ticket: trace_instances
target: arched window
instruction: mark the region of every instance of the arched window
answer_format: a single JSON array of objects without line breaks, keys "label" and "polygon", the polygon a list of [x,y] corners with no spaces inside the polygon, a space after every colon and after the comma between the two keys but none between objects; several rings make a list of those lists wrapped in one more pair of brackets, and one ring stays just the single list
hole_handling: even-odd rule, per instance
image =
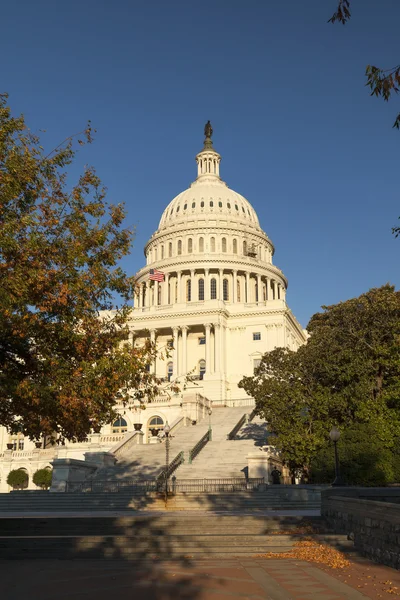
[{"label": "arched window", "polygon": [[219,207],[222,208],[222,203],[223,202],[219,201]]},{"label": "arched window", "polygon": [[239,209],[237,204],[235,204],[235,208],[238,212]]},{"label": "arched window", "polygon": [[201,206],[200,204],[201,208],[204,208],[204,201],[201,201]]},{"label": "arched window", "polygon": [[121,416],[113,423],[112,428],[112,433],[121,433],[126,432],[128,428],[126,420],[122,417]]},{"label": "arched window", "polygon": [[191,281],[189,278],[186,283],[186,301],[190,302],[191,300]]},{"label": "arched window", "polygon": [[204,252],[204,239],[205,238],[201,237],[199,239],[199,252]]},{"label": "arched window", "polygon": [[192,204],[192,209],[194,209],[196,205],[196,204],[194,201]]},{"label": "arched window", "polygon": [[168,381],[170,381],[173,375],[173,362],[169,362],[167,365],[167,375]]},{"label": "arched window", "polygon": [[245,241],[243,241],[243,255],[245,255],[246,257],[247,253],[247,242]]},{"label": "arched window", "polygon": [[177,214],[178,213],[180,209],[180,207],[179,205],[176,209]]},{"label": "arched window", "polygon": [[259,296],[258,283],[255,283],[255,301],[258,302],[259,300]]},{"label": "arched window", "polygon": [[213,207],[213,202],[211,199],[210,203],[210,207]]},{"label": "arched window", "polygon": [[237,240],[235,239],[233,239],[233,253],[236,254],[237,254]]},{"label": "arched window", "polygon": [[182,254],[182,241],[180,240],[178,240],[177,250],[177,254],[180,255]]},{"label": "arched window", "polygon": [[229,301],[229,284],[228,279],[224,279],[223,282],[223,300],[225,301]]},{"label": "arched window", "polygon": [[178,300],[178,283],[176,280],[175,285],[175,301],[177,304]]},{"label": "arched window", "polygon": [[204,360],[200,360],[199,365],[199,379],[202,380],[203,380],[205,372],[206,372],[206,361]]},{"label": "arched window", "polygon": [[240,302],[241,302],[241,289],[240,282],[241,281],[237,280],[237,301]]},{"label": "arched window", "polygon": [[164,428],[164,422],[162,418],[158,416],[157,416],[150,418],[148,425],[148,429],[151,435],[156,436],[158,432]]},{"label": "arched window", "polygon": [[169,242],[169,257],[172,257],[172,242]]},{"label": "arched window", "polygon": [[198,280],[198,300],[200,301],[204,301],[204,279],[202,278]]},{"label": "arched window", "polygon": [[161,259],[164,259],[164,245],[162,245],[161,248]]},{"label": "arched window", "polygon": [[211,248],[211,252],[215,252],[215,238],[213,237],[211,237],[210,244]]},{"label": "arched window", "polygon": [[212,278],[210,282],[210,295],[211,299],[216,299],[217,297],[217,290],[216,279],[214,278]]},{"label": "arched window", "polygon": [[188,209],[187,208],[187,203],[185,203],[183,209],[184,210]]},{"label": "arched window", "polygon": [[222,240],[222,252],[226,252],[227,250],[227,241],[225,237],[223,237]]},{"label": "arched window", "polygon": [[189,238],[188,241],[188,253],[192,253],[193,251],[193,242],[192,238]]},{"label": "arched window", "polygon": [[158,285],[157,300],[157,305],[160,306],[161,304],[161,298],[162,292],[161,285]]},{"label": "arched window", "polygon": [[231,205],[228,201],[227,206],[227,208],[230,209],[231,207]]}]

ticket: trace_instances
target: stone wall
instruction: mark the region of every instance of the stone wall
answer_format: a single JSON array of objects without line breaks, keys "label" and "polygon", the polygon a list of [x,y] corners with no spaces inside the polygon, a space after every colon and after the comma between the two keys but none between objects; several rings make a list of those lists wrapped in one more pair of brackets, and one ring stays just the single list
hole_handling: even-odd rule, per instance
[{"label": "stone wall", "polygon": [[[400,501],[400,490],[393,490],[380,489],[383,501],[379,500],[379,492],[376,487],[373,494],[367,488],[328,490],[322,492],[322,503],[321,514],[336,533],[343,533],[349,535],[354,541],[355,549],[365,556],[375,561],[400,570],[400,507],[398,503],[387,501],[391,495],[394,500]],[[376,498],[373,500],[360,498],[358,494]]]}]

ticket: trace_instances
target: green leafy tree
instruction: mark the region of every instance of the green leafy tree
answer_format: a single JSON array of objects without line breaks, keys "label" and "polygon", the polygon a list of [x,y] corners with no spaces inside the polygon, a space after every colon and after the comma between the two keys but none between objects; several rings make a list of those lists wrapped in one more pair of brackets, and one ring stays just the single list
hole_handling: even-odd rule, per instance
[{"label": "green leafy tree", "polygon": [[22,489],[27,487],[28,481],[28,476],[26,472],[21,469],[16,470],[11,470],[7,477],[7,484],[14,489]]},{"label": "green leafy tree", "polygon": [[303,468],[308,471],[312,461],[326,444],[331,426],[336,424],[344,431],[356,423],[373,425],[376,438],[383,449],[394,450],[400,431],[400,294],[387,284],[381,288],[373,289],[359,297],[331,306],[323,307],[324,311],[313,316],[308,326],[310,340],[295,353],[286,349],[278,348],[265,355],[254,376],[243,378],[239,385],[255,398],[257,412],[267,420],[274,435],[274,442],[292,471]]},{"label": "green leafy tree", "polygon": [[52,481],[52,471],[49,469],[44,468],[36,471],[33,476],[33,482],[36,486],[46,490],[50,488]]},{"label": "green leafy tree", "polygon": [[[0,96],[0,423],[12,431],[20,431],[34,439],[53,434],[73,440],[83,440],[91,429],[112,421],[116,416],[113,408],[116,401],[136,397],[140,402],[149,401],[157,392],[157,382],[147,369],[154,356],[154,349],[149,345],[134,348],[129,341],[128,321],[131,313],[130,303],[135,283],[118,265],[121,258],[130,252],[133,231],[122,226],[125,215],[123,205],[108,204],[106,192],[93,168],[87,167],[74,186],[67,185],[67,170],[75,156],[77,147],[93,140],[90,124],[82,134],[68,139],[51,153],[45,152],[38,137],[30,133],[23,116],[13,117],[6,96]],[[114,311],[115,298],[119,298],[119,306]]]}]

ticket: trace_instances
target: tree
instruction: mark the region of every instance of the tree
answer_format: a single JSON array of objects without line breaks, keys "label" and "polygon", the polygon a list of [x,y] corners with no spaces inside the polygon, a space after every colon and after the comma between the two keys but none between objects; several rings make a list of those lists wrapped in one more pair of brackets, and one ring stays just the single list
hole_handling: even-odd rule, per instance
[{"label": "tree", "polygon": [[292,469],[304,467],[307,471],[312,460],[325,445],[331,427],[335,424],[344,430],[356,423],[373,424],[376,438],[383,448],[393,450],[400,433],[400,293],[395,291],[393,287],[386,285],[355,298],[332,306],[323,307],[323,312],[313,316],[307,328],[310,334],[308,342],[295,353],[286,349],[278,348],[266,354],[253,377],[246,377],[238,384],[255,398],[257,412],[265,417],[275,435],[275,443],[282,452],[282,456]]},{"label": "tree", "polygon": [[[129,305],[135,283],[118,265],[120,259],[129,253],[133,234],[132,230],[121,227],[125,216],[123,205],[108,204],[106,192],[93,168],[87,167],[74,186],[68,186],[67,167],[74,161],[77,146],[93,142],[90,124],[81,136],[72,136],[52,152],[46,154],[37,136],[31,134],[22,116],[13,117],[4,94],[0,99],[0,423],[12,431],[20,431],[34,439],[55,433],[71,440],[83,440],[91,429],[115,419],[114,407],[116,400],[126,401],[132,395],[140,401],[150,400],[157,391],[157,383],[148,368],[155,351],[149,344],[135,349],[129,341],[128,322],[131,310]],[[116,296],[119,300],[119,308],[112,310]]]},{"label": "tree", "polygon": [[33,476],[33,482],[36,486],[46,490],[50,488],[52,481],[52,470],[44,468],[36,471]]},{"label": "tree", "polygon": [[21,469],[11,470],[7,477],[7,484],[14,489],[22,489],[27,487],[28,481],[28,476],[25,471]]}]

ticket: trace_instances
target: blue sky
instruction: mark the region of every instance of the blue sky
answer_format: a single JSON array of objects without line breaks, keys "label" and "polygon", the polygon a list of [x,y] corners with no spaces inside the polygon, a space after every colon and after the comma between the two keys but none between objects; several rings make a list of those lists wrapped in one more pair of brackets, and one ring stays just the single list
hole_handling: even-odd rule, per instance
[{"label": "blue sky", "polygon": [[205,3],[183,0],[113,0],[70,0],[66,3],[43,0],[16,0],[2,5],[0,47],[2,59],[0,91],[8,91],[14,112],[23,112],[32,130],[46,129],[43,141],[48,148],[81,129],[89,118],[97,130],[96,143],[80,152],[72,175],[85,163],[93,164],[109,191],[109,200],[127,203],[127,223],[136,226],[137,233],[131,256],[124,261],[124,269],[134,274],[143,264],[143,245],[156,228],[164,207],[196,177],[194,156],[202,147],[204,121],[211,119],[214,129],[214,146],[222,155],[221,175],[230,187],[243,194],[257,210],[261,225],[276,246],[274,261],[289,278],[288,304],[303,326],[321,306],[348,299],[387,282],[400,284],[400,242],[390,233],[400,214],[398,175],[400,133],[390,128],[400,107],[397,98],[387,104],[368,95],[363,71],[368,63],[388,68],[400,62],[399,26],[400,4],[391,0],[353,0],[353,18],[346,27],[326,23],[335,8],[335,0],[282,1],[260,0],[217,0]]}]

